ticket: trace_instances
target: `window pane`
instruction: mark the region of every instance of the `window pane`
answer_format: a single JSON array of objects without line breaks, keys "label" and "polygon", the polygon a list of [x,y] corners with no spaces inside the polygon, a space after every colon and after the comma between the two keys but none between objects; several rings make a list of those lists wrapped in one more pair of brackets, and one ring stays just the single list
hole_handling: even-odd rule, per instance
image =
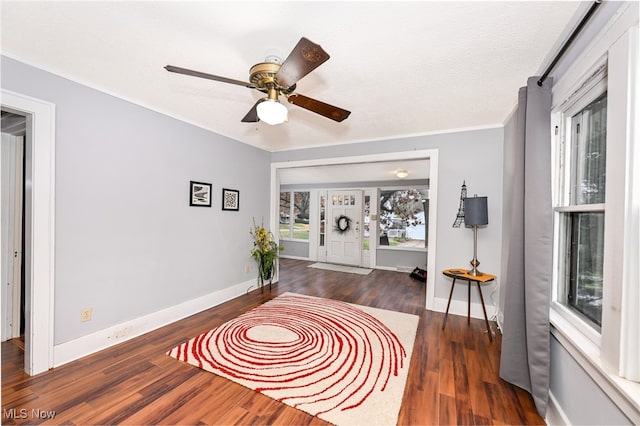
[{"label": "window pane", "polygon": [[363,226],[363,243],[362,250],[370,250],[370,223],[371,219],[370,216],[371,207],[370,209],[371,202],[371,198],[368,194],[364,196],[363,211],[363,217],[364,215],[363,221],[364,225]]},{"label": "window pane", "polygon": [[280,207],[279,212],[280,216],[279,221],[279,232],[280,238],[291,238],[290,233],[290,192],[280,192]]},{"label": "window pane", "polygon": [[320,231],[319,229],[320,235],[320,239],[319,244],[322,248],[325,244],[325,224],[326,196],[321,194],[320,199]]},{"label": "window pane", "polygon": [[309,240],[309,216],[310,196],[310,192],[294,192],[294,212],[293,235],[293,239],[300,239]]},{"label": "window pane", "polygon": [[597,326],[601,326],[602,302],[603,273],[604,223],[604,213],[600,212],[592,213],[569,213],[569,230],[570,234],[567,243],[569,244],[570,262],[568,274],[569,278],[568,304],[576,310],[588,318]]},{"label": "window pane", "polygon": [[379,214],[380,242],[380,246],[407,247],[411,247],[424,248],[426,232],[424,207],[425,198],[418,189],[410,188],[412,189],[392,190],[381,190]]},{"label": "window pane", "polygon": [[605,202],[606,163],[607,94],[605,93],[572,118],[573,162],[572,185],[572,204],[593,204]]}]

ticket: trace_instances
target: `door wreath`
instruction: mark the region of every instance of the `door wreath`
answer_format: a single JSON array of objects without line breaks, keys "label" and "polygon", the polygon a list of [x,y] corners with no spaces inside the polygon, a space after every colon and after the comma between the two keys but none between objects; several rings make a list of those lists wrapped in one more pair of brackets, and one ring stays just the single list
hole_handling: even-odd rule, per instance
[{"label": "door wreath", "polygon": [[334,232],[335,231],[341,235],[347,232],[350,228],[350,226],[352,219],[344,215],[341,215],[335,218]]}]

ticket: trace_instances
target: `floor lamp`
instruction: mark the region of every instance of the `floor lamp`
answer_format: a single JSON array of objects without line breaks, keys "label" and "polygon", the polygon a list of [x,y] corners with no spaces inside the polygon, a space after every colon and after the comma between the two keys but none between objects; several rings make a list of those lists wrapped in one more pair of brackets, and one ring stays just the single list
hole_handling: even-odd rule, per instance
[{"label": "floor lamp", "polygon": [[487,197],[480,197],[474,196],[473,198],[464,198],[464,219],[466,227],[472,227],[474,232],[474,256],[470,263],[471,263],[472,269],[467,272],[473,276],[479,276],[483,275],[482,272],[478,271],[478,267],[480,263],[477,258],[477,227],[483,225],[488,225],[488,218]]}]

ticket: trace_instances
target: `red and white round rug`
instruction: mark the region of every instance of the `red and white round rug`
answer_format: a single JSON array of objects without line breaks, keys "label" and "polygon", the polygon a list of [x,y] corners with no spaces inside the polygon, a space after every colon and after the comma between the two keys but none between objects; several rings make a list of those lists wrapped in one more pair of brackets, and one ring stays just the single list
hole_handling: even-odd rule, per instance
[{"label": "red and white round rug", "polygon": [[404,389],[419,318],[414,315],[351,304],[344,302],[290,293],[286,293],[172,349],[167,354],[175,358],[229,379],[291,406],[338,425],[361,424],[396,424]]}]

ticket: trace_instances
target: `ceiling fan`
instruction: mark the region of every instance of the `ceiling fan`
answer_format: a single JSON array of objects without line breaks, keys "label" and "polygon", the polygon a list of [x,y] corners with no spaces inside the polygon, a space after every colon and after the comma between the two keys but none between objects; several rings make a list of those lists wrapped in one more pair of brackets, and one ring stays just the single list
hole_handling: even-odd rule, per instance
[{"label": "ceiling fan", "polygon": [[268,95],[258,100],[242,120],[242,122],[258,122],[262,120],[269,124],[280,124],[287,120],[287,108],[279,102],[278,97],[283,96],[287,98],[288,102],[338,122],[343,121],[350,115],[350,111],[316,100],[294,92],[298,81],[329,59],[329,55],[319,45],[312,42],[303,36],[283,63],[275,56],[268,57],[264,62],[252,66],[249,73],[249,82],[232,79],[170,65],[164,67],[167,71],[242,86],[260,91]]}]

